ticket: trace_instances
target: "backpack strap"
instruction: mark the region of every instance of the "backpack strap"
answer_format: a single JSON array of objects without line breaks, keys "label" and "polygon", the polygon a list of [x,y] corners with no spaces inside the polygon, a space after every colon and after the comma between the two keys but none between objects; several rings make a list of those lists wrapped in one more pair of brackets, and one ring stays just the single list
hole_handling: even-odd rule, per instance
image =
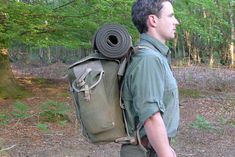
[{"label": "backpack strap", "polygon": [[[85,79],[85,77],[93,70],[89,68],[82,74],[83,75],[79,78],[76,78],[72,83],[72,87],[75,91],[79,93],[79,92],[83,92],[84,90],[84,99],[88,101],[90,101],[91,97],[90,96],[90,90],[96,86],[98,85],[102,78],[104,73],[104,71],[100,71],[99,73],[99,77],[97,81],[92,85],[90,87],[86,84]],[[78,89],[76,86],[77,84],[79,88],[80,88],[82,89]]]},{"label": "backpack strap", "polygon": [[125,110],[125,105],[123,103],[121,98],[123,86],[124,85],[123,80],[121,80],[120,93],[119,101],[120,107],[122,110],[123,119],[124,123],[127,136],[128,137],[122,137],[118,139],[117,138],[115,142],[122,144],[131,144],[135,145],[137,144],[137,140],[136,137],[130,136],[130,133],[128,128],[126,115],[125,112],[126,108]]}]

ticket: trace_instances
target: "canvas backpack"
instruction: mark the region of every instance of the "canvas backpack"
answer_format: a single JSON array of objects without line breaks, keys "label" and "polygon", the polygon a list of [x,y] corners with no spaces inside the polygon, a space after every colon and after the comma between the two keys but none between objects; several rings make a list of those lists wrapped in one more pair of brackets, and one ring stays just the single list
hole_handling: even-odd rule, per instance
[{"label": "canvas backpack", "polygon": [[116,24],[107,24],[100,28],[95,34],[93,38],[93,52],[88,56],[69,66],[68,75],[70,87],[76,109],[76,113],[81,125],[83,135],[93,143],[106,143],[110,142],[125,143],[136,143],[136,138],[129,135],[125,118],[125,110],[121,102],[120,95],[122,80],[122,75],[124,74],[128,58],[132,51],[132,45],[131,38],[127,31],[123,26]]}]

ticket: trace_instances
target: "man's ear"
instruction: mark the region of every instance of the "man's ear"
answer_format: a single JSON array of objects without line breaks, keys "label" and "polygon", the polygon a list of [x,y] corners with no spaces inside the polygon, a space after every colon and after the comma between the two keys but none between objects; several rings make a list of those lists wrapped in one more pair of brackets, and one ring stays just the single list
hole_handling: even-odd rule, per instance
[{"label": "man's ear", "polygon": [[148,17],[148,21],[147,19],[149,26],[154,27],[157,25],[157,21],[158,19],[156,15],[149,15]]}]

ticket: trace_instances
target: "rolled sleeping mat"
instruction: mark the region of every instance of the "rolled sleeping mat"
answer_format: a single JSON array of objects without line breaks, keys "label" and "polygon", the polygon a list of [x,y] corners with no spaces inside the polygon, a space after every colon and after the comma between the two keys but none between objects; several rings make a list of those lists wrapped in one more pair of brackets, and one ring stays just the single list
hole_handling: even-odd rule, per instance
[{"label": "rolled sleeping mat", "polygon": [[95,33],[95,34],[93,38],[93,48],[106,57],[114,59],[115,58],[120,58],[126,55],[129,51],[132,45],[132,42],[131,37],[126,29],[122,26],[118,24],[107,24],[103,26]]}]

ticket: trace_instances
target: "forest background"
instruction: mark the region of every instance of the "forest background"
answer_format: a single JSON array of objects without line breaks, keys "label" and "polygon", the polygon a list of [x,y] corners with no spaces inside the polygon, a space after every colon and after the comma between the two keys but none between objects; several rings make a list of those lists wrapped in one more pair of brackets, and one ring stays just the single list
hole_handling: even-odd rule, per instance
[{"label": "forest background", "polygon": [[[9,95],[15,95],[19,88],[12,75],[10,66],[10,62],[25,61],[19,65],[26,65],[30,63],[36,64],[38,63],[49,64],[57,62],[72,62],[77,60],[91,52],[91,43],[93,35],[97,29],[106,23],[118,23],[127,28],[135,43],[138,39],[139,35],[136,29],[131,22],[130,11],[133,0],[69,0],[1,0],[0,11],[0,73],[2,77],[0,81],[0,94],[3,98]],[[167,44],[172,50],[173,63],[178,66],[196,64],[204,64],[212,67],[222,65],[228,67],[234,67],[235,63],[235,52],[234,43],[235,35],[234,26],[235,0],[177,0],[174,2],[176,18],[181,22],[177,30],[177,35],[175,39]]]},{"label": "forest background", "polygon": [[[97,29],[106,23],[118,23],[124,25],[128,30],[133,38],[134,42],[138,40],[138,34],[131,21],[130,11],[133,0],[116,0],[114,1],[108,0],[23,0],[1,0],[0,13],[0,47],[13,51],[20,48],[31,52],[38,48],[43,48],[48,57],[54,52],[47,48],[54,46],[62,46],[70,49],[87,48],[91,48],[91,42],[93,35]],[[176,39],[168,44],[172,51],[172,57],[176,59],[178,63],[187,64],[196,64],[201,63],[209,65],[224,65],[233,67],[235,63],[234,53],[234,15],[235,11],[234,6],[235,0],[176,0],[174,4],[176,16],[180,23],[177,31],[178,33]],[[11,59],[18,60],[17,55],[13,53]],[[49,58],[48,62],[53,61]]]}]

